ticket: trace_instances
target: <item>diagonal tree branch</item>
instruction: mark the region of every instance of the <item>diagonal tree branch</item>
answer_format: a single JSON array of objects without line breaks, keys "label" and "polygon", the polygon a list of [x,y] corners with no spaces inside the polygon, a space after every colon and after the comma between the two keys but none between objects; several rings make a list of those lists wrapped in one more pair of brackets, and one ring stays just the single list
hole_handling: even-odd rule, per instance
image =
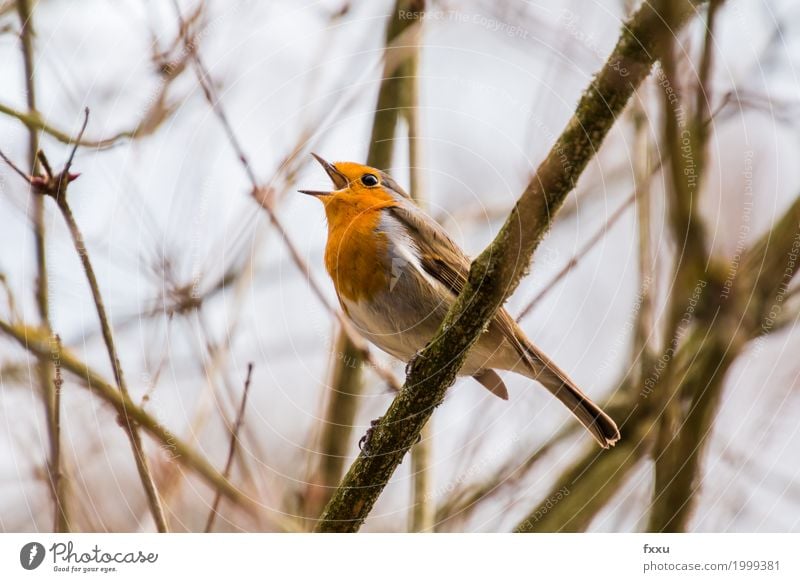
[{"label": "diagonal tree branch", "polygon": [[[251,361],[248,365],[247,373],[242,396],[238,412],[235,421],[230,427],[231,437],[227,459],[223,473],[224,479],[229,480],[235,456],[240,439],[239,435],[243,422],[252,378],[253,364]],[[217,490],[206,524],[205,533],[209,533],[212,531],[215,519],[218,514],[218,510],[222,495],[222,491]]]},{"label": "diagonal tree branch", "polygon": [[409,365],[405,385],[373,432],[369,454],[360,453],[322,515],[316,531],[357,531],[398,466],[452,383],[469,350],[497,310],[516,287],[527,270],[532,255],[548,228],[553,216],[571,190],[637,87],[648,75],[655,60],[663,54],[663,31],[677,31],[695,11],[695,2],[680,0],[668,14],[645,2],[623,27],[622,35],[609,58],[583,95],[572,118],[543,162],[493,242],[472,264],[467,284],[449,312],[433,340]]},{"label": "diagonal tree branch", "polygon": [[0,332],[12,338],[21,346],[37,357],[50,357],[59,362],[62,369],[68,371],[85,384],[97,396],[106,403],[111,405],[121,418],[129,417],[132,422],[152,436],[171,459],[196,472],[213,489],[221,491],[228,499],[242,506],[250,507],[249,499],[226,479],[201,455],[160,423],[127,395],[118,390],[98,373],[76,357],[69,351],[51,343],[49,337],[40,329],[0,320]]}]

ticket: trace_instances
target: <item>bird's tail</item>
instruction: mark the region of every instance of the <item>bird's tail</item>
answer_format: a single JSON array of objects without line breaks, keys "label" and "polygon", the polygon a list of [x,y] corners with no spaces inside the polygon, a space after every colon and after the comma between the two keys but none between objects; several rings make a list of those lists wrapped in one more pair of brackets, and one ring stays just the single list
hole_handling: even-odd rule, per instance
[{"label": "bird's tail", "polygon": [[616,443],[620,438],[620,434],[616,424],[606,413],[578,388],[576,384],[542,352],[528,342],[524,342],[524,350],[529,357],[525,363],[524,369],[514,370],[540,382],[545,387],[567,407],[586,428],[603,448],[608,448]]}]

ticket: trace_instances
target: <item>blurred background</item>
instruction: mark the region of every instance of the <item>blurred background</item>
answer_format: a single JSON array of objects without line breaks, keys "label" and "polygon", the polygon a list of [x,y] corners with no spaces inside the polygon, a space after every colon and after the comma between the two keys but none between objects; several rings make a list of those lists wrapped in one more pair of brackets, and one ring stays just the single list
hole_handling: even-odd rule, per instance
[{"label": "blurred background", "polygon": [[[97,276],[132,401],[168,431],[166,440],[142,429],[143,448],[170,529],[176,531],[308,531],[358,449],[358,439],[394,398],[388,374],[402,382],[404,366],[372,347],[366,364],[341,335],[333,311],[335,295],[322,265],[327,228],[320,204],[295,192],[329,185],[311,150],[329,160],[371,161],[390,172],[473,255],[487,246],[574,111],[577,101],[616,43],[622,22],[635,7],[623,1],[306,1],[0,0],[0,150],[28,173],[34,138],[56,172],[65,163],[89,107],[90,118],[73,163],[68,199]],[[798,76],[800,7],[791,1],[713,3],[713,35],[706,34],[710,11],[703,7],[676,39],[672,58],[640,87],[563,207],[535,257],[530,273],[506,305],[528,334],[622,425],[623,442],[611,453],[601,452],[558,401],[525,378],[507,375],[511,401],[499,401],[471,379],[459,380],[369,516],[363,531],[509,531],[524,522],[538,531],[800,531],[800,375],[797,295],[792,277],[798,248],[774,246],[770,234],[800,194]],[[0,530],[5,531],[153,531],[158,527],[124,425],[108,398],[87,389],[88,377],[30,349],[56,332],[70,355],[116,388],[90,286],[56,202],[40,197],[5,163],[0,168],[0,319],[13,329],[0,334]],[[681,145],[669,131],[670,117],[702,137],[690,215],[700,238],[681,237],[670,201],[680,188],[670,179]],[[251,505],[232,501],[197,470],[198,457],[229,477]],[[775,283],[757,307],[739,282],[748,278]],[[676,265],[694,257],[713,275],[681,280]],[[753,269],[757,247],[777,258],[774,271]],[[237,423],[250,362],[254,365],[241,423]],[[711,287],[726,316],[709,316]],[[44,235],[44,255],[37,255],[37,232]],[[59,368],[64,384],[47,387]],[[194,453],[177,453],[174,438]],[[60,447],[53,449],[56,415]]]}]

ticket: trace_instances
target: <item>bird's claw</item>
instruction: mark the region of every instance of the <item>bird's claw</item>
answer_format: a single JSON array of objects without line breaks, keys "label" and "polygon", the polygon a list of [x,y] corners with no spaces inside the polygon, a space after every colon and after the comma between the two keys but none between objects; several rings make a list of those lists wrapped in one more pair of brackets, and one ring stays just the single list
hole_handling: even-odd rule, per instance
[{"label": "bird's claw", "polygon": [[405,375],[408,376],[412,367],[417,360],[421,357],[422,350],[417,350],[411,357],[408,361],[405,368]]},{"label": "bird's claw", "polygon": [[379,423],[382,417],[370,421],[370,427],[366,431],[359,441],[358,445],[360,450],[367,456],[370,456],[371,452],[371,448],[370,445],[375,429]]}]

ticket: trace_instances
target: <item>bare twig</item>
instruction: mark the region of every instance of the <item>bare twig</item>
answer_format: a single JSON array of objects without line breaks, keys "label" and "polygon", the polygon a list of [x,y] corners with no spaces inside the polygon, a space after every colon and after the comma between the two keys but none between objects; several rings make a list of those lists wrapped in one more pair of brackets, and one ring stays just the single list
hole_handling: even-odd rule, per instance
[{"label": "bare twig", "polygon": [[[236,419],[231,429],[231,439],[229,447],[228,455],[223,474],[224,480],[229,480],[234,458],[239,440],[239,433],[243,423],[245,410],[251,382],[253,367],[253,362],[249,363],[240,406]],[[222,497],[222,491],[217,490],[208,518],[205,529],[206,534],[211,532],[218,512],[218,508]]]},{"label": "bare twig", "polygon": [[17,119],[34,132],[41,131],[49,135],[65,145],[77,145],[88,148],[97,149],[104,149],[112,147],[125,139],[131,139],[136,137],[142,132],[135,130],[137,129],[120,132],[111,137],[97,140],[89,140],[78,137],[74,137],[67,133],[54,127],[49,123],[41,118],[38,113],[27,113],[19,111],[5,104],[0,103],[0,113],[13,117]]},{"label": "bare twig", "polygon": [[[580,423],[570,423],[562,430],[536,449],[520,462],[519,456],[514,456],[501,466],[494,470],[491,475],[475,482],[471,482],[454,491],[436,508],[435,519],[437,532],[452,527],[442,527],[450,521],[466,519],[478,508],[483,506],[482,501],[490,502],[496,499],[497,494],[510,486],[518,483],[543,459],[558,445],[567,438],[574,435],[581,427]],[[612,413],[607,407],[602,407]]]},{"label": "bare twig", "polygon": [[[32,175],[27,180],[36,194],[53,197],[65,221],[82,264],[90,288],[100,324],[103,338],[111,364],[115,382],[119,390],[128,398],[129,394],[127,387],[97,279],[79,227],[67,200],[67,189],[69,184],[79,176],[70,172],[78,146],[76,142],[61,172],[54,174],[42,152],[37,153],[45,171],[45,175]],[[135,461],[146,495],[150,509],[159,532],[167,532],[168,528],[162,504],[145,454],[137,427],[123,409],[122,421],[132,447]],[[83,125],[76,141],[80,141],[88,123],[89,111],[86,107]]]},{"label": "bare twig", "polygon": [[[637,101],[632,110],[635,143],[634,178],[638,190],[636,207],[638,250],[639,303],[634,326],[634,335],[631,353],[634,370],[634,380],[629,384],[631,388],[641,386],[644,378],[645,370],[649,370],[654,357],[652,345],[654,333],[654,295],[656,287],[651,238],[652,209],[651,198],[651,182],[650,178],[653,174],[646,116],[643,104]],[[659,168],[663,162],[662,157],[658,164]]]},{"label": "bare twig", "polygon": [[550,280],[534,298],[522,309],[517,317],[517,321],[520,321],[527,316],[544,297],[551,292],[556,285],[577,266],[580,260],[585,257],[588,253],[608,232],[636,201],[636,192],[633,192],[621,205],[570,259]]},{"label": "bare twig", "polygon": [[[68,532],[68,509],[66,497],[56,486],[57,481],[64,482],[57,477],[61,472],[60,446],[55,415],[55,389],[53,385],[52,366],[49,358],[44,356],[39,359],[37,370],[38,380],[42,392],[49,443],[50,457],[48,464],[49,479],[54,503],[54,532]],[[33,210],[33,224],[37,275],[35,289],[37,309],[41,326],[49,331],[51,327],[49,310],[48,283],[49,274],[46,257],[46,239],[44,201],[36,196],[32,202]],[[21,25],[20,36],[25,76],[26,99],[29,116],[38,116],[37,107],[34,56],[33,3],[29,0],[17,0],[16,5]],[[35,174],[37,170],[38,135],[35,129],[29,126],[28,164],[31,174]],[[24,176],[23,172],[11,164],[15,171]]]},{"label": "bare twig", "polygon": [[223,491],[224,495],[232,501],[244,507],[252,508],[243,494],[231,484],[203,457],[199,453],[162,425],[152,416],[131,400],[130,396],[121,392],[98,373],[65,349],[52,345],[47,334],[36,328],[14,323],[10,323],[0,319],[0,331],[9,336],[36,357],[57,357],[63,370],[69,371],[103,401],[112,406],[121,418],[126,416],[152,436],[171,459],[198,473],[212,489]]},{"label": "bare twig", "polygon": [[19,318],[19,314],[16,306],[16,302],[13,291],[9,285],[6,277],[4,273],[0,273],[0,285],[3,289],[6,295],[7,303],[10,316],[12,320]]},{"label": "bare twig", "polygon": [[21,169],[0,150],[0,156],[12,170],[16,173],[24,180],[30,182],[31,176],[25,172]]},{"label": "bare twig", "polygon": [[352,447],[351,437],[358,408],[360,391],[362,385],[361,378],[362,359],[359,352],[345,332],[340,330],[335,340],[331,362],[330,387],[328,388],[323,418],[319,424],[319,459],[307,480],[309,484],[304,499],[306,515],[314,519],[308,526],[313,527],[314,523],[332,494],[342,475],[346,459]]},{"label": "bare twig", "polygon": [[421,430],[420,439],[411,449],[411,473],[412,479],[411,502],[409,521],[409,531],[416,532],[430,532],[434,531],[436,509],[433,496],[433,431],[430,422]]},{"label": "bare twig", "polygon": [[[83,236],[65,197],[63,194],[58,200],[58,205],[65,220],[82,263],[89,284],[100,323],[103,337],[111,364],[115,381],[120,391],[128,396],[128,390],[114,341],[110,324],[96,277],[87,251],[84,244]],[[124,427],[130,439],[138,472],[146,493],[151,513],[159,532],[164,533],[168,532],[168,527],[163,507],[141,439],[137,425],[124,409],[121,418]]]},{"label": "bare twig", "polygon": [[56,348],[53,358],[55,374],[53,384],[54,388],[53,403],[53,430],[55,434],[54,442],[56,447],[53,453],[52,467],[54,483],[54,488],[56,492],[56,516],[55,521],[56,531],[63,532],[69,531],[69,516],[67,512],[66,485],[63,474],[60,445],[61,423],[61,394],[64,381],[62,376],[61,363],[58,357],[62,350],[61,339],[57,333],[54,337]]}]

